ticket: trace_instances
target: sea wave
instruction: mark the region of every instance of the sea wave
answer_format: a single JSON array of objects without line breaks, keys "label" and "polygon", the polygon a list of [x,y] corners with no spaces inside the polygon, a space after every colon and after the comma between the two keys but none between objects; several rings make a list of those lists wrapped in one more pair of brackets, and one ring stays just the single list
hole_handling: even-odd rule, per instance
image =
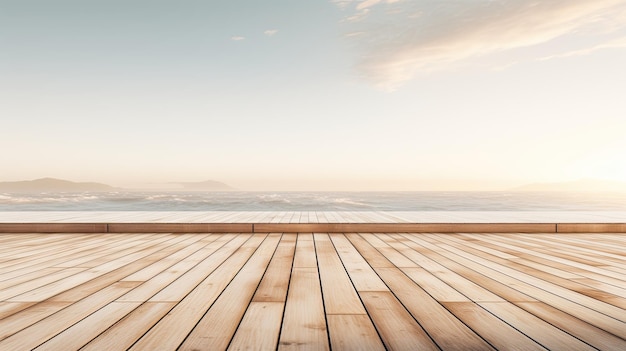
[{"label": "sea wave", "polygon": [[370,204],[349,199],[350,198],[335,198],[337,199],[333,199],[333,203],[338,204],[343,204],[352,206],[363,207],[372,207],[372,205]]},{"label": "sea wave", "polygon": [[499,192],[123,192],[93,193],[57,193],[23,194],[0,193],[0,211],[96,211],[101,210],[110,211],[298,211],[361,211],[365,210],[380,211],[544,211],[548,210],[567,211],[626,211],[626,193],[543,193]]},{"label": "sea wave", "polygon": [[0,195],[0,204],[35,204],[58,203],[67,203],[71,202],[76,203],[82,203],[93,200],[97,200],[100,198],[95,195],[84,194],[80,193],[70,194],[56,194],[44,193],[46,194],[34,195],[14,195],[4,194]]},{"label": "sea wave", "polygon": [[257,198],[260,202],[265,203],[284,203],[288,204],[291,203],[291,200],[286,198],[279,194],[260,194],[262,195],[257,195]]}]

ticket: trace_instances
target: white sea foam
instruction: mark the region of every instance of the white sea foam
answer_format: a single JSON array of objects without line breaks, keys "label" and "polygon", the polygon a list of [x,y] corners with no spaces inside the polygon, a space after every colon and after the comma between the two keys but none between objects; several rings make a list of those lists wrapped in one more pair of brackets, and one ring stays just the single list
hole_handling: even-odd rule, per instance
[{"label": "white sea foam", "polygon": [[338,204],[343,204],[361,207],[372,207],[371,205],[361,202],[352,200],[348,198],[337,198],[333,200],[333,203]]},{"label": "white sea foam", "polygon": [[218,211],[222,210],[243,211],[342,211],[375,210],[398,211],[557,211],[577,210],[582,211],[626,211],[626,193],[541,193],[487,192],[269,192],[265,193],[257,192],[111,192],[109,193],[86,193],[0,194],[0,211],[36,211],[59,210],[94,211],[98,210],[133,211],[203,211]]}]

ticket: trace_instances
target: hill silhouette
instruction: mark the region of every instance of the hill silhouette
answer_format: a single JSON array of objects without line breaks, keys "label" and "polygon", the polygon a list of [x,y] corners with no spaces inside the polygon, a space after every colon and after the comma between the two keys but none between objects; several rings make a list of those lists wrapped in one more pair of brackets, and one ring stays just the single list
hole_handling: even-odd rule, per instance
[{"label": "hill silhouette", "polygon": [[543,183],[533,183],[510,189],[514,191],[560,191],[583,192],[609,192],[620,191],[618,192],[626,191],[626,182],[602,180],[596,179],[582,179],[578,180],[565,182]]},{"label": "hill silhouette", "polygon": [[25,181],[0,182],[0,192],[13,192],[17,193],[28,192],[83,192],[87,191],[92,192],[102,192],[119,190],[119,189],[105,184],[93,182],[75,182],[53,178],[42,178],[38,179]]}]

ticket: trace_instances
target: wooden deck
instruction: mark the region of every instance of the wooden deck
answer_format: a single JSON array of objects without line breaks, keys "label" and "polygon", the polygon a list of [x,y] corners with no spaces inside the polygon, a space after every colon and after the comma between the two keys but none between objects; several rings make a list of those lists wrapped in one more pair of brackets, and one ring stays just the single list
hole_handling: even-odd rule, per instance
[{"label": "wooden deck", "polygon": [[608,233],[626,232],[626,211],[601,212],[543,212],[423,211],[404,212],[392,211],[298,211],[294,212],[252,211],[243,212],[233,211],[159,211],[145,212],[141,211],[125,212],[54,212],[0,212],[0,233],[61,233],[65,232],[82,233],[221,233],[323,232],[341,233],[346,232],[436,232],[445,233],[466,232],[481,233],[485,232],[502,233],[587,233],[591,232]]},{"label": "wooden deck", "polygon": [[297,224],[308,223],[312,224],[335,223],[626,223],[626,211],[0,211],[0,223],[169,223],[256,223],[279,224]]},{"label": "wooden deck", "polygon": [[0,234],[0,350],[249,350],[385,350],[626,350],[626,236],[619,234],[476,234],[351,233],[185,234]]}]

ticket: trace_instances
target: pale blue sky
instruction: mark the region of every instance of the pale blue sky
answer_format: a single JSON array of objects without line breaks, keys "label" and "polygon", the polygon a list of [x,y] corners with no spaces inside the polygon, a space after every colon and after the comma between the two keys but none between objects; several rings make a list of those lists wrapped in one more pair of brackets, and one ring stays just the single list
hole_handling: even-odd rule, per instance
[{"label": "pale blue sky", "polygon": [[0,181],[53,177],[104,182],[124,186],[174,181],[220,180],[242,189],[303,190],[382,190],[499,189],[535,181],[558,181],[589,177],[626,180],[626,105],[623,97],[626,86],[626,3],[614,0],[561,0],[528,2],[522,0],[426,1],[422,0],[312,1],[200,1],[94,0],[86,1],[0,0]]}]

